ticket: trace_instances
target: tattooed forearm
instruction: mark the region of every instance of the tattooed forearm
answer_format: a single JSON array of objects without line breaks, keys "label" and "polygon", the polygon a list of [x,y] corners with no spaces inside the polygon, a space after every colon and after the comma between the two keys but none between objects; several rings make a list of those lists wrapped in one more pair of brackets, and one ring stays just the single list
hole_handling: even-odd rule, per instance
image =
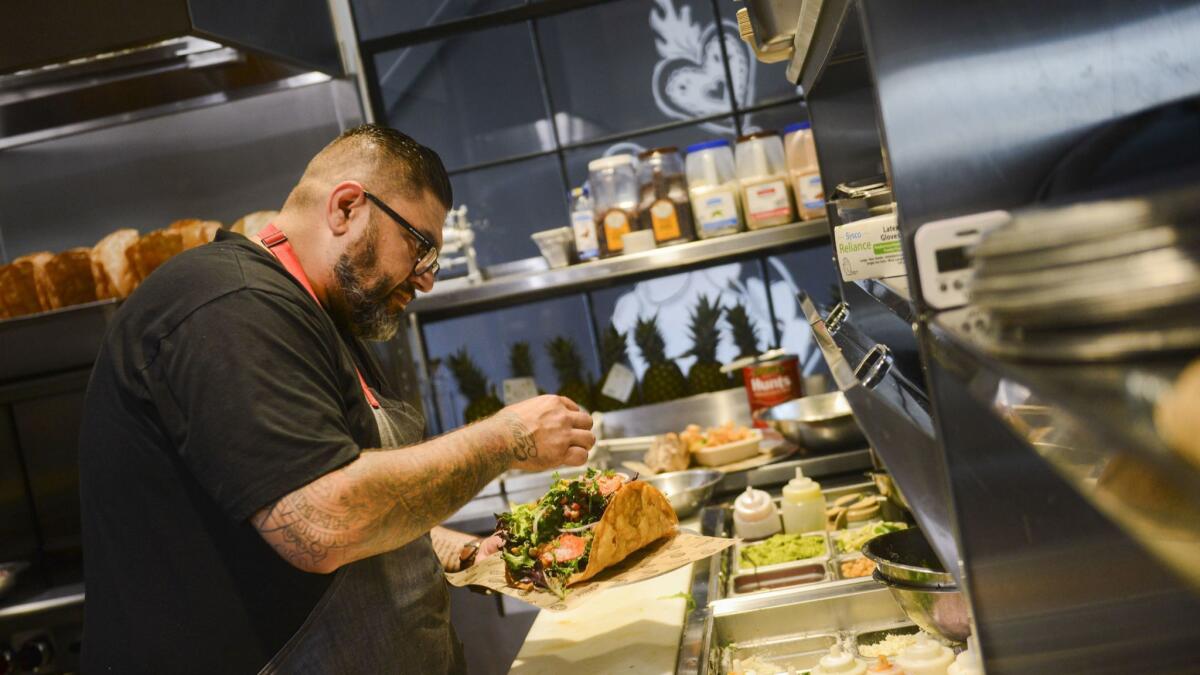
[{"label": "tattooed forearm", "polygon": [[523,461],[537,456],[537,447],[532,437],[520,419],[515,414],[507,413],[502,416],[505,421],[512,439],[511,449],[514,458],[518,461]]},{"label": "tattooed forearm", "polygon": [[413,447],[361,454],[357,460],[293,492],[256,514],[251,521],[268,543],[293,565],[306,571],[326,573],[355,560],[397,548],[428,532],[455,512],[512,463],[512,458],[537,454],[530,434],[515,416],[502,415]]}]

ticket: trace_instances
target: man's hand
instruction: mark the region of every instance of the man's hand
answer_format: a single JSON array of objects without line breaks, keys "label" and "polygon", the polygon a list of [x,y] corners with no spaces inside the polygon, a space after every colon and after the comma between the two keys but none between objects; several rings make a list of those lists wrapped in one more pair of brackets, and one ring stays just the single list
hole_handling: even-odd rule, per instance
[{"label": "man's hand", "polygon": [[513,468],[529,471],[540,471],[564,465],[578,466],[586,463],[588,450],[596,443],[592,431],[592,418],[568,398],[552,395],[543,395],[506,407],[495,418],[504,422],[510,436],[510,446],[514,459]]},{"label": "man's hand", "polygon": [[497,553],[503,548],[504,541],[498,534],[494,534],[481,540],[475,558],[475,564]]}]

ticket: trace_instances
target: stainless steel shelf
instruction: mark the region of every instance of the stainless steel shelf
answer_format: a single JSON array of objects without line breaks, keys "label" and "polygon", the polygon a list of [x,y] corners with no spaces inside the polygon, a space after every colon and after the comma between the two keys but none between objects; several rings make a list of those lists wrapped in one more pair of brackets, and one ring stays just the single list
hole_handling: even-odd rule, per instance
[{"label": "stainless steel shelf", "polygon": [[930,323],[931,358],[959,381],[977,405],[989,410],[1088,503],[1141,544],[1144,549],[1200,589],[1200,472],[1165,445],[1154,430],[1154,400],[1166,390],[1188,361],[1181,357],[1129,363],[1058,364],[1007,362],[987,356],[961,328],[955,311],[936,315]]},{"label": "stainless steel shelf", "polygon": [[502,304],[512,304],[604,286],[623,281],[681,271],[693,267],[765,252],[772,252],[807,242],[816,242],[829,239],[828,223],[824,219],[803,222],[667,247],[535,273],[494,278],[477,284],[456,286],[420,296],[409,305],[408,311],[426,317],[437,314],[460,314],[483,308],[491,309]]},{"label": "stainless steel shelf", "polygon": [[907,277],[892,277],[894,278],[861,280],[853,282],[886,309],[907,323],[912,324],[918,320],[919,315],[913,303]]}]

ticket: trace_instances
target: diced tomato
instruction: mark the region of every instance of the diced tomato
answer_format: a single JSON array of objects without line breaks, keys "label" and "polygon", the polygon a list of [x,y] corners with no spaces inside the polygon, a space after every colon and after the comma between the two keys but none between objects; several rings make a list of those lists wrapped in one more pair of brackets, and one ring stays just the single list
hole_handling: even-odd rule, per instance
[{"label": "diced tomato", "polygon": [[586,541],[578,536],[568,533],[564,533],[558,538],[556,546],[553,551],[554,558],[559,562],[564,562],[576,559],[583,555],[586,547]]},{"label": "diced tomato", "polygon": [[598,487],[602,496],[607,496],[613,493],[624,484],[625,480],[623,474],[614,474],[610,476],[601,476],[596,479]]}]

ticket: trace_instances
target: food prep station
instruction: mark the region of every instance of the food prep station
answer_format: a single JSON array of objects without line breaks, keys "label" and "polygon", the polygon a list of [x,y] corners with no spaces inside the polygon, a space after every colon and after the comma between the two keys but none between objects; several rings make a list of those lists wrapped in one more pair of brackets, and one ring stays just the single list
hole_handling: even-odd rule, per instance
[{"label": "food prep station", "polygon": [[[1180,374],[1195,349],[1119,356],[1131,335],[1076,334],[1048,343],[996,340],[976,307],[942,307],[917,264],[924,226],[951,216],[1025,207],[1046,198],[1044,181],[1077,143],[1117,120],[1199,94],[1200,10],[1185,0],[1136,3],[932,2],[902,6],[882,0],[744,0],[754,53],[788,63],[787,81],[802,88],[829,194],[827,217],[558,268],[539,258],[479,269],[465,210],[446,239],[470,273],[411,303],[406,334],[379,347],[378,355],[404,395],[437,419],[427,328],[436,322],[578,294],[594,336],[593,292],[733,261],[765,267],[766,255],[828,251],[854,210],[890,205],[907,271],[887,278],[832,279],[842,302],[824,306],[810,287],[798,299],[819,357],[804,397],[777,412],[779,429],[800,443],[756,468],[643,476],[664,490],[688,527],[712,536],[733,535],[731,502],[749,486],[777,493],[798,469],[821,482],[827,503],[849,494],[880,494],[883,521],[908,520],[946,576],[924,587],[868,571],[863,553],[838,549],[841,529],[821,533],[823,555],[756,569],[740,563],[745,542],[667,578],[695,604],[655,606],[654,656],[664,658],[661,673],[733,673],[748,659],[804,673],[836,644],[857,657],[890,635],[974,633],[988,673],[1195,673],[1200,604],[1200,472],[1166,445],[1155,427],[1155,401]],[[96,92],[120,99],[124,78],[87,65],[72,84],[31,84],[38,96],[6,104],[0,164],[57,197],[62,155],[120,157],[115,170],[97,158],[76,167],[83,176],[117,175],[144,183],[138,217],[163,221],[217,202],[230,218],[261,207],[246,194],[284,189],[278,178],[240,172],[264,153],[299,163],[340,130],[380,114],[374,60],[386,39],[360,54],[348,3],[336,1],[316,58],[279,61],[237,53],[263,36],[217,44],[187,40],[150,64],[153,77],[203,80],[199,98],[173,99],[167,85],[139,110],[66,105]],[[104,301],[0,323],[0,477],[21,476],[0,493],[5,559],[29,561],[0,569],[0,647],[11,645],[31,672],[73,672],[84,600],[74,466],[79,409],[92,360],[117,303]],[[743,388],[604,414],[590,465],[634,473],[646,446],[628,439],[681,430],[688,424],[752,423]],[[514,672],[563,672],[563,654],[588,631],[510,599],[463,592],[454,596],[479,612],[457,629],[517,644],[534,624]],[[490,484],[445,524],[478,535],[493,531],[496,513],[542,495],[552,475],[509,472]],[[659,596],[639,597],[641,584],[605,592],[630,618],[594,636],[589,658],[571,672],[608,672],[612,653],[638,641],[635,608],[649,608]],[[109,199],[110,182],[77,180],[78,204],[63,206],[76,234],[94,238],[111,229],[110,216],[85,205]],[[171,195],[180,157],[218,177],[203,194]],[[1187,335],[1194,315],[1133,333],[1156,344]],[[37,247],[55,247],[57,234],[37,221]],[[784,428],[798,420],[839,422],[841,428]],[[529,17],[562,10],[559,3],[531,3]],[[1154,184],[1135,193],[1149,203],[1165,201]],[[71,119],[44,115],[53,105],[73,110]],[[839,445],[847,428],[861,431],[862,441]],[[218,162],[203,148],[229,147]]]}]

